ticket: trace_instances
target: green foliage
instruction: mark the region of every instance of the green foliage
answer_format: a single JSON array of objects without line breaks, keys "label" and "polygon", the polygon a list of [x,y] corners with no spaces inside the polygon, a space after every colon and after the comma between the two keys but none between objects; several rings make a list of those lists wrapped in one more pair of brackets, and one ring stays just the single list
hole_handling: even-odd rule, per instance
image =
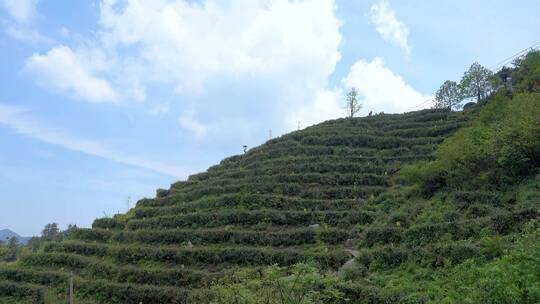
[{"label": "green foliage", "polygon": [[31,303],[41,304],[44,303],[44,289],[36,285],[24,283],[17,283],[8,281],[0,280],[0,295],[12,297],[18,299],[23,299],[27,300]]},{"label": "green foliage", "polygon": [[447,273],[439,275],[430,288],[430,294],[434,298],[433,303],[539,303],[540,299],[540,226],[537,221],[532,221],[525,230],[509,253],[484,264],[477,260],[470,260],[456,267]]},{"label": "green foliage", "polygon": [[463,94],[462,89],[456,82],[447,80],[443,84],[436,93],[435,99],[436,101],[435,108],[446,108],[452,110],[459,109],[460,104],[463,100]]},{"label": "green foliage", "polygon": [[46,225],[42,231],[42,238],[46,240],[52,240],[56,238],[60,232],[60,230],[57,223],[50,223]]},{"label": "green foliage", "polygon": [[517,59],[514,63],[515,67],[512,73],[512,80],[514,89],[517,93],[532,92],[540,92],[540,51],[536,50],[530,52],[526,55]]},{"label": "green foliage", "polygon": [[0,243],[0,261],[5,260],[10,254],[10,250],[8,246],[2,245]]},{"label": "green foliage", "polygon": [[540,94],[533,93],[517,95],[513,99],[500,95],[496,97],[483,107],[480,114],[471,127],[465,128],[460,130],[441,145],[437,152],[437,160],[430,162],[414,165],[403,170],[403,177],[419,185],[422,193],[428,195],[445,186],[456,189],[476,189],[489,186],[499,189],[509,184],[517,182],[529,174],[533,173],[530,168],[536,168],[540,163]]},{"label": "green foliage", "polygon": [[215,296],[210,302],[214,304],[227,304],[231,303],[246,304],[295,304],[340,303],[344,298],[344,294],[338,289],[338,277],[334,275],[327,275],[320,273],[316,266],[309,264],[300,263],[295,265],[290,268],[285,268],[274,266],[262,269],[248,269],[233,271],[214,284],[211,289]]},{"label": "green foliage", "polygon": [[73,235],[73,239],[92,241],[128,243],[171,244],[185,244],[188,242],[197,245],[225,243],[257,245],[280,246],[289,246],[305,244],[314,244],[319,241],[329,244],[340,244],[354,235],[352,231],[332,228],[320,229],[307,228],[289,229],[282,231],[233,230],[229,229],[218,228],[216,229],[185,229],[149,230],[143,229],[135,231],[114,231],[95,229],[80,229]]},{"label": "green foliage", "polygon": [[464,98],[476,98],[477,102],[479,102],[486,97],[495,89],[493,73],[488,69],[475,62],[470,66],[469,70],[465,72],[459,86],[461,87],[462,93]]},{"label": "green foliage", "polygon": [[[265,221],[277,225],[300,225],[306,227],[311,224],[317,223],[326,224],[333,226],[347,226],[355,224],[363,224],[371,222],[372,218],[368,212],[324,211],[309,212],[305,211],[283,211],[267,210],[245,211],[241,210],[239,211],[224,211],[219,213],[211,212],[188,213],[180,215],[164,216],[154,217],[146,219],[135,219],[130,221],[127,227],[132,230],[143,229],[168,228],[191,227],[212,227],[228,225],[254,225]],[[94,227],[97,227],[94,221]]]},{"label": "green foliage", "polygon": [[357,112],[361,110],[361,105],[358,101],[357,97],[358,95],[358,91],[357,89],[353,87],[347,94],[346,101],[346,105],[348,116],[348,117],[352,119]]},{"label": "green foliage", "polygon": [[9,238],[6,245],[0,244],[0,262],[12,262],[16,261],[19,254],[21,250],[20,245],[18,242],[17,238],[13,236],[13,237]]}]

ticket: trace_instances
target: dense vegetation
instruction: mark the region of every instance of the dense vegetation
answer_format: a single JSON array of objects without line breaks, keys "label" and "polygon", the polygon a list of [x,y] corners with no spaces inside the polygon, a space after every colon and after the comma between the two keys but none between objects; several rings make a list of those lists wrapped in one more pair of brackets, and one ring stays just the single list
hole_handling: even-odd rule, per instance
[{"label": "dense vegetation", "polygon": [[73,229],[65,237],[48,239],[33,252],[22,252],[17,262],[0,264],[0,300],[9,303],[65,303],[68,273],[74,270],[76,296],[87,303],[486,303],[536,303],[540,301],[540,207],[540,181],[538,177],[540,137],[539,52],[533,52],[517,61],[512,73],[514,92],[502,87],[478,104],[459,112],[437,109],[400,114],[333,120],[274,139],[241,155],[231,157],[203,172],[158,191],[155,198],[142,199],[126,214],[96,220],[91,229]]}]

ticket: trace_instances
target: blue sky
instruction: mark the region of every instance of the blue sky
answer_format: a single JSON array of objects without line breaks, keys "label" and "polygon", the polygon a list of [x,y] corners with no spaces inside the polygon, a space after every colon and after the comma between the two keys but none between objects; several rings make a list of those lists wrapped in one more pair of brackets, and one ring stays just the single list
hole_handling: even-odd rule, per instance
[{"label": "blue sky", "polygon": [[358,87],[363,105],[362,116],[371,111],[404,112],[431,98],[440,84],[447,79],[458,80],[466,68],[475,60],[488,67],[540,40],[538,35],[540,2],[531,0],[512,4],[508,1],[254,0],[174,0],[78,1],[0,0],[0,228],[9,228],[23,235],[37,234],[48,222],[58,222],[62,228],[71,223],[88,227],[94,218],[123,212],[139,198],[153,196],[156,187],[166,188],[173,182],[203,170],[227,156],[240,153],[243,144],[253,147],[268,139],[270,128],[275,136],[328,119],[344,116],[343,96],[348,87]]}]

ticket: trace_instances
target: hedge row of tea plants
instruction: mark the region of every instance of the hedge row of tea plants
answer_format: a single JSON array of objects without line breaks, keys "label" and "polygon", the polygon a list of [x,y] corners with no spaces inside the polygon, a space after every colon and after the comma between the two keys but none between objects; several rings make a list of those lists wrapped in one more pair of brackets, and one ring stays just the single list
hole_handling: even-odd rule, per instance
[{"label": "hedge row of tea plants", "polygon": [[161,229],[185,227],[215,227],[229,225],[251,226],[263,223],[275,225],[302,226],[306,227],[313,224],[326,224],[331,226],[346,227],[357,224],[366,224],[372,222],[372,217],[370,213],[358,211],[349,212],[345,211],[317,211],[313,212],[305,211],[279,211],[275,210],[235,211],[213,212],[201,212],[167,216],[162,216],[140,219],[133,219],[128,222],[127,228],[132,230],[143,229]]},{"label": "hedge row of tea plants", "polygon": [[274,231],[227,230],[222,228],[214,229],[199,229],[189,230],[183,229],[163,230],[114,231],[98,229],[79,229],[73,233],[72,239],[88,241],[122,243],[175,244],[185,244],[189,242],[196,245],[200,245],[224,243],[229,243],[249,245],[260,245],[277,247],[310,244],[314,244],[318,242],[335,245],[344,243],[348,239],[356,235],[350,230],[336,229],[330,228],[326,229],[304,228],[297,228],[284,230]]}]

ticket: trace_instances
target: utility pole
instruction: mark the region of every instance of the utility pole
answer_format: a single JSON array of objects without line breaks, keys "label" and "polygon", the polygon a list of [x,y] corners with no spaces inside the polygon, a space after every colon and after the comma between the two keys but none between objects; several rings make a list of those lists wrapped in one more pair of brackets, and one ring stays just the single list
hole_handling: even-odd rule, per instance
[{"label": "utility pole", "polygon": [[69,277],[69,304],[74,304],[73,286],[74,276],[73,271],[71,271]]},{"label": "utility pole", "polygon": [[272,138],[272,131],[273,130],[269,129],[269,140],[273,139]]},{"label": "utility pole", "polygon": [[127,211],[131,210],[130,209],[130,202],[131,198],[132,197],[128,196],[127,201]]},{"label": "utility pole", "polygon": [[301,127],[300,121],[298,121],[298,125],[297,130],[299,131]]}]

